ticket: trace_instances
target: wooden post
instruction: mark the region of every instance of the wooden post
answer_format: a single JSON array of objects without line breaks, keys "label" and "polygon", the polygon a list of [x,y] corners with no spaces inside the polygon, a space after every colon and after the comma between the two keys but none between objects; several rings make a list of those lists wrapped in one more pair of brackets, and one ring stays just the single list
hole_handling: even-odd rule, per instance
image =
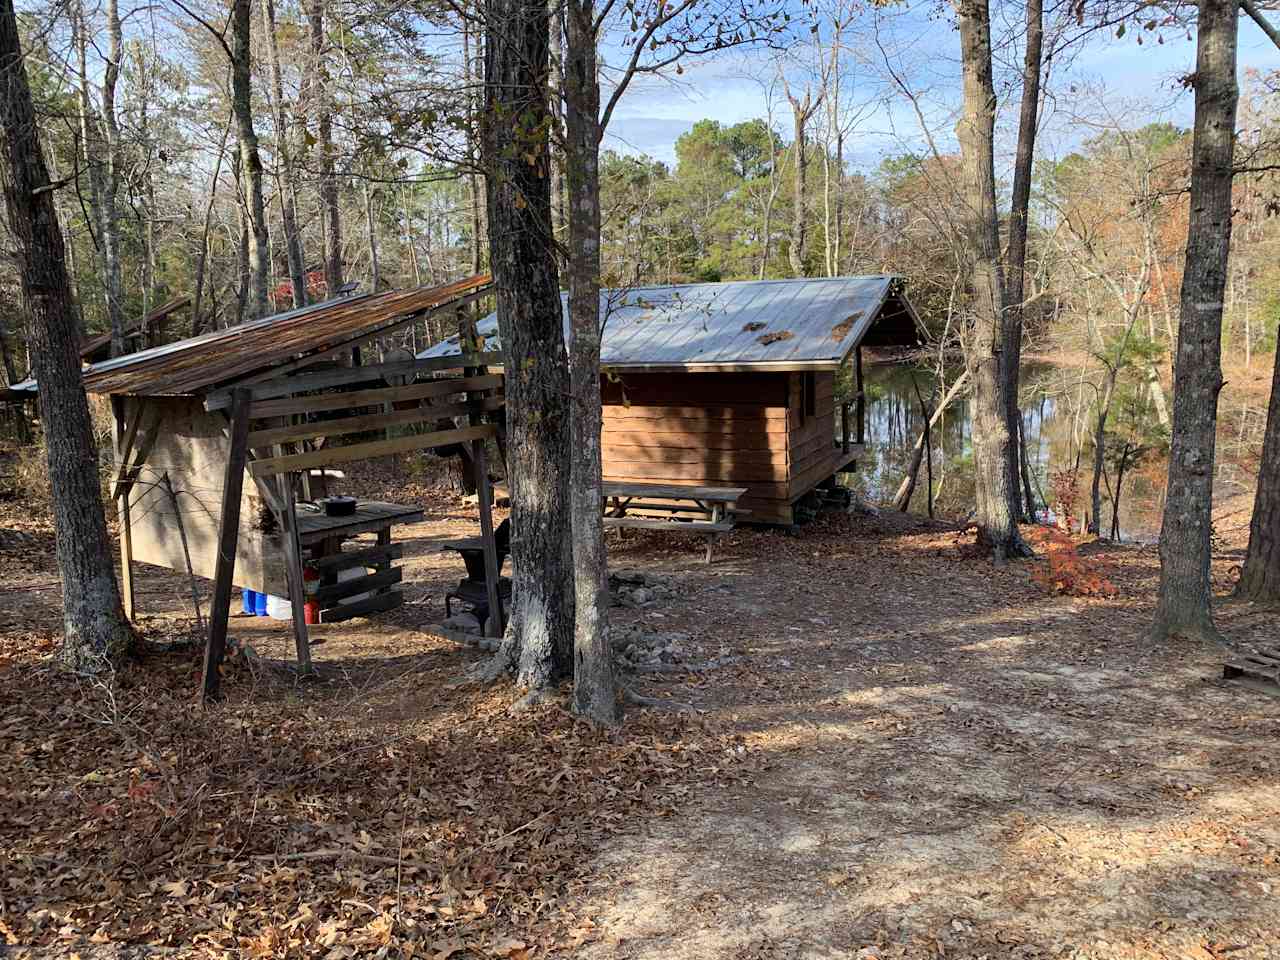
[{"label": "wooden post", "polygon": [[[126,482],[118,486],[117,506],[120,534],[121,568],[121,593],[125,617],[132,622],[135,617],[135,593],[132,572],[132,550],[130,504],[131,482]],[[131,421],[125,426],[125,398],[113,396],[111,402],[115,419],[115,437],[117,474],[125,471],[128,459],[132,456],[133,448],[141,419],[141,401],[136,401],[138,407]]]},{"label": "wooden post", "polygon": [[[505,613],[502,606],[500,577],[492,517],[492,491],[488,474],[485,440],[471,440],[471,448],[484,554],[486,590],[489,613],[485,626],[486,632],[490,637],[501,637],[505,629]],[[476,352],[476,334],[474,320],[469,311],[464,308],[458,311],[460,348],[465,353]],[[483,423],[478,394],[468,391],[469,423],[475,427]],[[480,375],[480,368],[465,368],[465,377]]]},{"label": "wooden post", "polygon": [[280,515],[282,534],[282,543],[285,554],[286,568],[298,671],[300,676],[311,675],[312,668],[308,630],[305,620],[305,593],[300,542],[298,537],[294,485],[294,474],[285,472],[278,476],[279,492],[282,503]]},{"label": "wooden post", "polygon": [[233,575],[237,550],[243,482],[247,457],[247,443],[251,393],[244,389],[237,389],[232,393],[230,444],[224,482],[213,591],[203,669],[202,695],[205,701],[214,701],[220,698],[220,669],[224,659]]},{"label": "wooden post", "polygon": [[857,442],[860,446],[865,443],[865,393],[862,358],[862,347],[860,343],[855,349],[856,398],[857,416]]},{"label": "wooden post", "polygon": [[842,412],[842,449],[843,453],[848,454],[850,443],[849,414],[849,403],[844,403],[841,408]]}]

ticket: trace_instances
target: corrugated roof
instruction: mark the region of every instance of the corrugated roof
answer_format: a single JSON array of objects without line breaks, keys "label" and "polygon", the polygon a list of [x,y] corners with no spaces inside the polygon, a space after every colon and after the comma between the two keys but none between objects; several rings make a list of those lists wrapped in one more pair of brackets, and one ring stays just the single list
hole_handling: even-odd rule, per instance
[{"label": "corrugated roof", "polygon": [[318,357],[343,346],[393,328],[431,310],[449,306],[483,291],[492,282],[489,276],[481,275],[441,286],[332,300],[91,365],[85,369],[85,389],[92,393],[152,396],[199,394],[313,355]]},{"label": "corrugated roof", "polygon": [[[601,365],[619,368],[721,369],[797,365],[831,368],[842,363],[878,320],[892,320],[895,334],[878,342],[917,343],[918,321],[906,298],[902,279],[893,275],[832,278],[733,282],[648,287],[600,293],[603,324]],[[457,336],[421,352],[420,357],[445,356],[459,352]],[[490,338],[498,335],[497,314],[491,314],[478,324],[478,332]],[[567,295],[562,299],[567,313]]]}]

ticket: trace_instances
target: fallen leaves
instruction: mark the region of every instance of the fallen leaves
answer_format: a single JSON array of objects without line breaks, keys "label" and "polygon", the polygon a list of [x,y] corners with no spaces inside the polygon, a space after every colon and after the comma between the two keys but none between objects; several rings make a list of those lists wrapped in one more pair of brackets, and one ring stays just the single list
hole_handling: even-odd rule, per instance
[{"label": "fallen leaves", "polygon": [[[194,653],[156,656],[121,670],[112,682],[82,683],[54,669],[39,654],[9,648],[0,637],[0,648],[15,660],[0,698],[0,846],[4,847],[0,938],[35,946],[97,942],[200,946],[255,957],[288,958],[330,949],[346,956],[387,950],[414,957],[497,957],[520,960],[549,955],[565,937],[554,905],[581,886],[597,852],[638,817],[663,815],[698,782],[715,781],[724,744],[707,727],[681,717],[635,713],[622,733],[599,733],[550,705],[515,718],[506,714],[509,690],[446,685],[458,668],[456,659],[441,664],[441,679],[414,672],[398,688],[380,687],[375,710],[319,685],[300,688],[243,677],[228,684],[229,700],[214,710],[192,710],[189,697]],[[394,723],[377,719],[394,702]]]}]

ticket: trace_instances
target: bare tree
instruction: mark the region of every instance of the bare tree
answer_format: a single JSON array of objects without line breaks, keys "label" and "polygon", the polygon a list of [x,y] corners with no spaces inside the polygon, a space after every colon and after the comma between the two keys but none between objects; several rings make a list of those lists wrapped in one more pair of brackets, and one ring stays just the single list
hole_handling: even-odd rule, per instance
[{"label": "bare tree", "polygon": [[1015,155],[1007,252],[1005,259],[1005,311],[1003,319],[1001,366],[1007,427],[1012,441],[1009,446],[1007,464],[1014,516],[1022,520],[1030,510],[1033,504],[1022,502],[1018,482],[1021,460],[1021,412],[1019,402],[1020,364],[1023,329],[1025,279],[1029,204],[1038,121],[1044,33],[1043,16],[1043,0],[1026,0],[1026,29],[1018,137]]},{"label": "bare tree", "polygon": [[807,129],[810,121],[823,102],[824,92],[820,91],[815,99],[810,88],[805,87],[802,98],[793,93],[784,75],[784,92],[792,108],[794,137],[792,148],[793,158],[792,224],[789,255],[789,261],[793,274],[798,277],[808,276],[805,260],[807,239],[807,219],[805,205],[808,157],[807,152]]},{"label": "bare tree", "polygon": [[81,377],[75,314],[65,262],[65,248],[57,217],[24,63],[13,0],[0,0],[0,130],[3,134],[6,157],[4,186],[10,226],[17,241],[19,274],[31,321],[32,351],[43,411],[48,465],[53,499],[57,557],[63,585],[64,621],[63,661],[78,671],[94,671],[127,649],[133,634],[123,613],[104,517],[90,417]]},{"label": "bare tree", "polygon": [[1005,294],[1000,257],[995,192],[993,139],[996,101],[993,83],[989,0],[960,0],[957,5],[963,72],[963,112],[956,131],[960,143],[964,179],[960,211],[964,246],[970,270],[973,319],[966,334],[965,357],[973,389],[973,423],[978,541],[999,562],[1030,553],[1018,531],[1015,505],[1019,499],[1015,477],[1009,474],[1011,438],[1000,362]]},{"label": "bare tree", "polygon": [[261,0],[262,16],[270,71],[269,98],[275,130],[277,192],[281,210],[281,225],[284,239],[294,307],[299,307],[307,304],[306,269],[296,208],[298,187],[297,179],[285,109],[281,65],[274,0]]},{"label": "bare tree", "polygon": [[324,241],[324,268],[327,296],[334,297],[344,281],[342,226],[336,166],[336,153],[333,138],[333,103],[328,69],[326,65],[327,47],[324,22],[326,9],[325,0],[310,0],[308,10],[311,50],[310,93],[317,119],[321,213]]},{"label": "bare tree", "polygon": [[1158,641],[1173,636],[1221,640],[1211,615],[1210,544],[1218,394],[1221,388],[1221,341],[1223,302],[1231,238],[1233,161],[1238,90],[1236,72],[1238,0],[1200,0],[1197,27],[1197,63],[1193,81],[1195,104],[1188,229],[1174,376],[1172,434],[1166,497],[1160,541],[1161,579],[1151,638]]}]

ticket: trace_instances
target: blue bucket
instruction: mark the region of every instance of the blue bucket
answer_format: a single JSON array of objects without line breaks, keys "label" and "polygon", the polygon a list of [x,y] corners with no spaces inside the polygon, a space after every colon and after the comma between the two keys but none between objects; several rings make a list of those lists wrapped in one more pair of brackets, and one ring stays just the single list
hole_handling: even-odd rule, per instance
[{"label": "blue bucket", "polygon": [[242,612],[248,615],[255,615],[256,611],[256,592],[248,589],[242,589]]},{"label": "blue bucket", "polygon": [[254,607],[254,614],[260,617],[265,617],[268,615],[267,610],[267,594],[255,592],[254,597],[255,604]]}]

